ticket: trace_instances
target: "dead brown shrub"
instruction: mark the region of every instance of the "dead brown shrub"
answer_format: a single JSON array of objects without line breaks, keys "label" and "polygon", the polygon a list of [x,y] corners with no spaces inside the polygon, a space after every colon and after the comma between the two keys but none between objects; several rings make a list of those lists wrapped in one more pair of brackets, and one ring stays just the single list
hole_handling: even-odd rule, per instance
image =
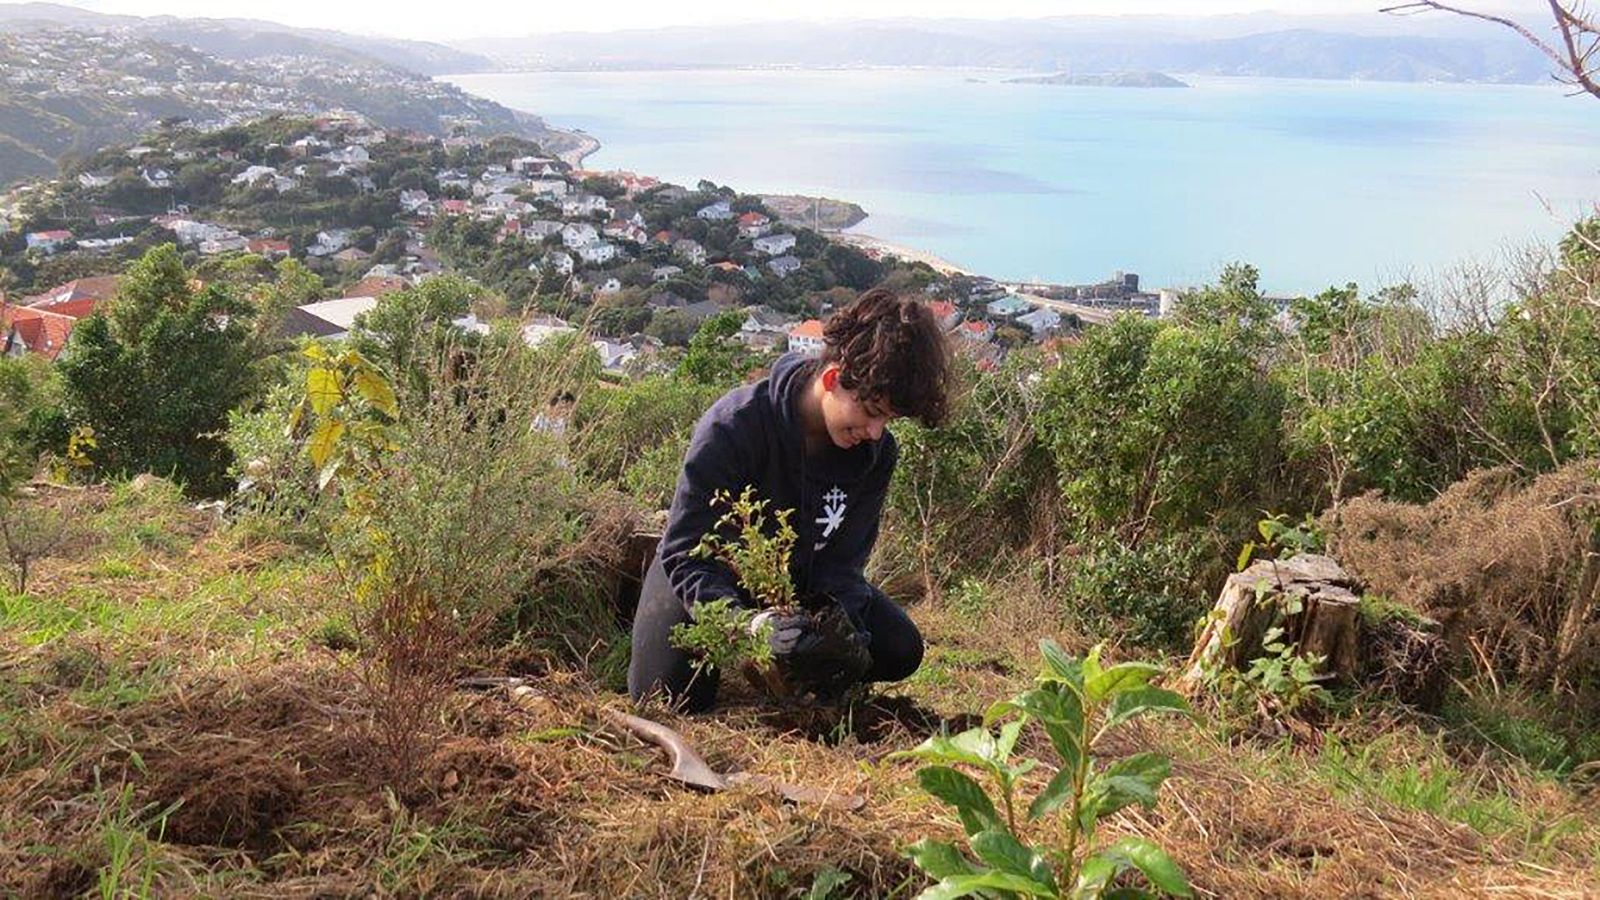
[{"label": "dead brown shrub", "polygon": [[1593,622],[1600,586],[1600,472],[1594,460],[1581,460],[1530,481],[1518,479],[1510,469],[1477,470],[1426,505],[1398,503],[1372,493],[1353,500],[1325,518],[1331,552],[1373,590],[1441,621],[1452,645],[1464,649],[1482,675],[1498,681],[1515,678],[1561,690],[1600,674],[1600,624]]}]

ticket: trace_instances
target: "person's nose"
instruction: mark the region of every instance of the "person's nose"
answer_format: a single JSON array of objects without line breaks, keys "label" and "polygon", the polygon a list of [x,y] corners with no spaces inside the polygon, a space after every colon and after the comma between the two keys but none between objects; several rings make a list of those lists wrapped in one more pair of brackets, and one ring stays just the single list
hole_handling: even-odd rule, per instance
[{"label": "person's nose", "polygon": [[885,420],[880,418],[875,418],[868,421],[867,429],[871,440],[876,441],[881,439],[885,426]]}]

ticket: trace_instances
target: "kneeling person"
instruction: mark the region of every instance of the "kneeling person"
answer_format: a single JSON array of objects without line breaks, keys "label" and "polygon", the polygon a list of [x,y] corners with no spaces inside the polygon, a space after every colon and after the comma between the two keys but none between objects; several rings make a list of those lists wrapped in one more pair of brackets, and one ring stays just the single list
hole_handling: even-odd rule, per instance
[{"label": "kneeling person", "polygon": [[[714,670],[696,674],[693,657],[671,643],[671,628],[691,620],[696,604],[727,598],[751,603],[726,564],[690,554],[721,517],[712,500],[720,490],[737,497],[748,485],[771,511],[794,510],[790,522],[798,535],[789,569],[797,594],[834,598],[844,617],[823,615],[815,627],[802,618],[774,620],[771,641],[778,669],[805,681],[836,688],[841,681],[896,681],[914,673],[923,655],[922,637],[907,615],[866,579],[863,571],[874,545],[898,450],[886,423],[903,415],[934,427],[944,419],[947,403],[948,349],[943,332],[926,304],[876,288],[827,320],[820,359],[789,353],[778,359],[767,378],[731,391],[716,402],[697,422],[657,554],[645,578],[633,627],[629,690],[637,700],[656,693],[689,710],[705,710],[714,702],[719,680]],[[843,630],[856,651],[833,639]]]}]

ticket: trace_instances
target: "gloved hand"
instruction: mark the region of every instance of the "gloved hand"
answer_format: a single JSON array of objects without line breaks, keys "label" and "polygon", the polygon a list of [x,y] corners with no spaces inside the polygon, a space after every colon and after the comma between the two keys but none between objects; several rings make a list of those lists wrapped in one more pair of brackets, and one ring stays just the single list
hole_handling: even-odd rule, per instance
[{"label": "gloved hand", "polygon": [[777,670],[791,685],[815,693],[819,699],[836,698],[862,678],[871,667],[870,634],[858,630],[838,602],[830,602],[812,612],[765,611],[757,616],[753,628],[766,624],[772,627],[769,641]]}]

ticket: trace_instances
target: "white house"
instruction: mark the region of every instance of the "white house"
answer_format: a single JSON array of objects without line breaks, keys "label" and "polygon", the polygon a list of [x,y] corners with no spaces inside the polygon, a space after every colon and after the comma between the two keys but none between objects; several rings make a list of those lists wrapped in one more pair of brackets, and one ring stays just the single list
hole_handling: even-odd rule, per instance
[{"label": "white house", "polygon": [[246,249],[247,239],[235,233],[228,234],[215,236],[202,241],[198,245],[199,252],[205,255],[214,255],[226,252],[232,252]]},{"label": "white house", "polygon": [[810,319],[793,326],[788,333],[790,351],[813,357],[820,357],[824,347],[824,332],[823,323],[816,319]]},{"label": "white house", "polygon": [[652,280],[659,283],[683,272],[681,267],[674,265],[665,265],[657,267],[652,270]]},{"label": "white house", "polygon": [[1029,303],[1014,295],[1008,295],[988,303],[986,309],[989,315],[1000,317],[1018,316],[1028,312],[1033,308]]},{"label": "white house", "polygon": [[597,242],[599,238],[599,233],[592,224],[584,223],[569,223],[561,229],[562,242],[569,248],[576,249]]},{"label": "white house", "polygon": [[[564,252],[555,251],[546,255],[543,260],[543,265],[562,275],[570,275],[574,268],[574,261],[572,256]],[[536,268],[538,263],[530,265],[530,269]]]},{"label": "white house", "polygon": [[1029,313],[1017,317],[1018,324],[1028,327],[1033,333],[1036,338],[1043,336],[1059,328],[1061,321],[1061,315],[1053,309],[1041,308]]},{"label": "white house", "polygon": [[26,234],[25,238],[27,249],[39,251],[46,254],[54,253],[61,245],[73,239],[72,232],[67,230],[50,230],[52,231],[35,232]]},{"label": "white house", "polygon": [[598,213],[609,212],[609,206],[605,198],[598,195],[580,193],[562,199],[562,214],[568,217],[592,215]]},{"label": "white house", "polygon": [[453,187],[467,189],[470,184],[467,174],[456,169],[447,169],[436,172],[436,180],[441,189]]},{"label": "white house", "polygon": [[577,330],[561,319],[549,316],[539,316],[522,328],[523,339],[528,346],[535,347],[552,337],[573,333]]},{"label": "white house", "polygon": [[673,243],[672,248],[673,254],[686,260],[695,265],[704,265],[706,258],[706,250],[697,242],[690,239],[679,239]]},{"label": "white house", "polygon": [[113,177],[109,175],[99,175],[85,172],[79,175],[78,180],[81,186],[85,188],[94,188],[103,187],[112,183]]},{"label": "white house", "polygon": [[796,241],[794,234],[783,233],[770,235],[756,239],[753,243],[754,248],[758,251],[770,256],[779,256],[794,248]]},{"label": "white house", "polygon": [[699,209],[696,214],[701,219],[712,221],[720,221],[734,218],[729,201],[721,200]]},{"label": "white house", "polygon": [[618,292],[622,289],[622,285],[619,279],[615,277],[609,277],[596,287],[596,292],[600,294],[614,294]]},{"label": "white house", "polygon": [[399,195],[398,201],[402,209],[407,212],[416,213],[431,202],[426,190],[402,190]]},{"label": "white house", "polygon": [[578,255],[586,262],[592,264],[599,264],[611,261],[617,254],[617,249],[615,245],[605,241],[596,241],[577,248]]},{"label": "white house", "polygon": [[752,239],[760,237],[766,234],[770,228],[770,220],[767,216],[754,212],[749,212],[740,216],[738,221],[740,236]]},{"label": "white house", "polygon": [[791,255],[785,255],[772,259],[766,266],[780,278],[785,278],[802,268],[802,262],[797,258]]},{"label": "white house", "polygon": [[638,356],[637,350],[630,344],[625,342],[617,342],[601,339],[595,339],[592,343],[601,360],[602,368],[608,371],[615,372],[621,371],[631,361]]},{"label": "white house", "polygon": [[368,165],[371,160],[371,155],[365,147],[357,145],[350,145],[338,150],[334,150],[326,154],[322,158],[338,164],[359,167]]},{"label": "white house", "polygon": [[271,166],[251,165],[245,170],[232,178],[231,183],[236,185],[243,184],[255,185],[257,181],[277,175],[277,169]]},{"label": "white house", "polygon": [[564,227],[564,223],[554,220],[535,219],[526,221],[522,224],[522,232],[525,237],[535,240],[541,240],[553,234],[561,233]]},{"label": "white house", "polygon": [[527,184],[527,189],[536,195],[543,198],[560,199],[567,195],[570,186],[562,179],[537,179]]},{"label": "white house", "polygon": [[141,171],[141,176],[147,185],[152,188],[163,189],[171,188],[172,174],[163,168],[146,168]]}]

